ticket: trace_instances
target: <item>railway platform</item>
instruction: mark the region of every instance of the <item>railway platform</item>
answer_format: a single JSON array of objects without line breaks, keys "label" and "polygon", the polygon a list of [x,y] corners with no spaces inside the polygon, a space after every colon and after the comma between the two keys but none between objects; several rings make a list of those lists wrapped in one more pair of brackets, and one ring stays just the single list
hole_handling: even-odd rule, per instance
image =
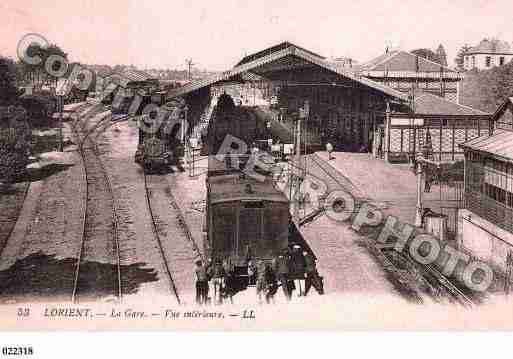
[{"label": "railway platform", "polygon": [[[391,164],[379,159],[374,158],[370,153],[333,152],[333,159],[328,160],[328,152],[316,152],[315,154],[343,177],[352,183],[365,200],[388,215],[392,215],[398,218],[401,222],[413,224],[415,220],[415,211],[417,199],[417,180],[415,175],[408,164]],[[422,194],[425,207],[429,207],[434,211],[438,211],[440,204],[438,185],[432,185],[431,192]]]}]

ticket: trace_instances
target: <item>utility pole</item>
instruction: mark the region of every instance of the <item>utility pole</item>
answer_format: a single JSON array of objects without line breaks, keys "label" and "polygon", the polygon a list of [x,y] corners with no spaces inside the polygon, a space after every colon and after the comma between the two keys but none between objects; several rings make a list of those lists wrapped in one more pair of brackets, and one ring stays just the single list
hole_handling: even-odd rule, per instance
[{"label": "utility pole", "polygon": [[297,228],[299,228],[299,200],[302,199],[300,195],[301,177],[304,175],[301,163],[301,144],[302,120],[307,118],[309,110],[309,105],[308,101],[305,101],[304,107],[299,109],[299,115],[296,122],[295,156],[293,176],[295,188],[294,195],[294,203],[293,201],[294,208],[293,217],[296,224]]},{"label": "utility pole", "polygon": [[190,59],[189,57],[187,60],[186,58],[186,62],[188,69],[188,80],[191,81],[191,70],[193,65],[195,65],[192,61],[191,57]]}]

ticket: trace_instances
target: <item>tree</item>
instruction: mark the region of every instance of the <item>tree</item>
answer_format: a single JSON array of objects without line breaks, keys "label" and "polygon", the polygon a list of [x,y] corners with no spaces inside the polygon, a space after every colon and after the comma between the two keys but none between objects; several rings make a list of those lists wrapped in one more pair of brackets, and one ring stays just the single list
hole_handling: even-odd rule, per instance
[{"label": "tree", "polygon": [[16,85],[16,65],[14,61],[8,58],[0,56],[0,106],[6,106],[14,104],[16,102],[18,95],[18,91]]},{"label": "tree", "polygon": [[416,49],[411,51],[411,53],[431,61],[438,63],[440,63],[440,61],[437,55],[432,50],[424,48],[419,48],[421,49]]},{"label": "tree", "polygon": [[[60,56],[66,60],[68,55],[56,44],[51,44],[45,48],[40,47],[38,44],[32,44],[27,49],[27,54],[32,57],[38,55],[42,61],[38,64],[30,64],[20,61],[21,72],[24,80],[40,87],[43,83],[53,81],[56,85],[57,79],[51,75],[48,74],[45,68],[45,64],[48,58],[52,55],[56,55]],[[54,67],[59,67],[55,62]],[[58,68],[54,68],[54,70],[58,70]]]},{"label": "tree", "polygon": [[513,97],[513,62],[503,66],[495,67],[489,70],[479,71],[475,69],[467,72],[460,88],[461,103],[465,105],[479,109],[483,111],[492,113],[509,97]]},{"label": "tree", "polygon": [[9,184],[21,178],[26,172],[26,167],[29,162],[29,155],[31,139],[31,132],[28,124],[25,109],[13,106],[0,108],[0,180],[5,184]]},{"label": "tree", "polygon": [[455,59],[455,62],[459,71],[465,71],[464,66],[464,57],[467,52],[471,49],[471,46],[467,44],[466,44],[462,46],[458,52]]}]

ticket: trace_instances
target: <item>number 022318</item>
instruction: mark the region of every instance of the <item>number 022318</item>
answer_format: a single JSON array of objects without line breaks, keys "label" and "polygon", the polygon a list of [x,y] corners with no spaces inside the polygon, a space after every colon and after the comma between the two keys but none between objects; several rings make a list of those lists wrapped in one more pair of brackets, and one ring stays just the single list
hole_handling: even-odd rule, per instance
[{"label": "number 022318", "polygon": [[7,347],[2,347],[2,356],[24,356],[33,355],[34,352],[32,347],[26,346],[28,347],[14,346],[10,347],[6,346]]}]

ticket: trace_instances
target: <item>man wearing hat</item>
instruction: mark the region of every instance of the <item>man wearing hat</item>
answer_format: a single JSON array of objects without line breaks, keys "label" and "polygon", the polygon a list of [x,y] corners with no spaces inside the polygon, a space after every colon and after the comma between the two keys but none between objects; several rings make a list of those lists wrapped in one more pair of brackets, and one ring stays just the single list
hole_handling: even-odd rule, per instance
[{"label": "man wearing hat", "polygon": [[291,291],[289,289],[289,263],[288,252],[286,249],[284,253],[280,254],[277,259],[277,278],[280,282],[285,296],[287,300],[290,300],[291,295]]},{"label": "man wearing hat", "polygon": [[305,262],[301,248],[301,246],[297,244],[292,246],[291,261],[291,279],[298,282],[299,290],[299,296],[303,295],[302,294],[302,287],[301,283],[305,277]]}]

